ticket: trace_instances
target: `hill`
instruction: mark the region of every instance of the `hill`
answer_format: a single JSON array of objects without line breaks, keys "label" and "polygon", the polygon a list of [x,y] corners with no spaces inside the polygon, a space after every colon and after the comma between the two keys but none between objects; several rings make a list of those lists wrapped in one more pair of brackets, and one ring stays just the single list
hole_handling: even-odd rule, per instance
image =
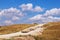
[{"label": "hill", "polygon": [[[26,36],[31,36],[29,38],[32,36],[34,38],[32,39],[39,40],[60,40],[60,22],[50,22],[48,23],[43,25],[42,27],[46,28],[42,33],[42,35],[41,35],[36,36],[28,35]],[[23,37],[21,36],[18,37],[14,37],[14,38],[10,40],[13,40],[15,38],[17,39],[22,39],[20,37],[24,38],[24,35]],[[29,25],[31,26],[30,23]],[[25,28],[27,28],[26,26]],[[34,24],[33,25],[34,27]],[[23,28],[23,27],[22,26],[22,28]]]},{"label": "hill", "polygon": [[17,32],[29,27],[37,25],[38,24],[14,24],[14,25],[2,26],[0,28],[0,34],[7,34]]},{"label": "hill", "polygon": [[37,39],[35,40],[60,40],[60,22],[52,22],[48,23],[42,26],[46,28],[43,32],[41,36],[34,37]]}]

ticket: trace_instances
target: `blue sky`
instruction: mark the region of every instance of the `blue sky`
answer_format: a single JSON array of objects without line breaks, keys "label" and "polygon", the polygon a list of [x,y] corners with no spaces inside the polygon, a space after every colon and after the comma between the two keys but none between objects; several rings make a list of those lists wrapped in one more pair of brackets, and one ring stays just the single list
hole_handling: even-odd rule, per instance
[{"label": "blue sky", "polygon": [[51,8],[57,8],[55,7],[59,8],[60,7],[59,3],[60,5],[60,0],[0,0],[0,4],[1,6],[0,7],[1,9],[13,7],[17,7],[18,9],[18,5],[24,4],[31,3],[35,6],[36,5],[42,6],[42,7],[50,9]]},{"label": "blue sky", "polygon": [[59,21],[60,19],[60,0],[0,0],[0,25],[8,25],[6,24],[10,25],[8,24],[14,24],[27,23],[44,23],[48,22]]}]

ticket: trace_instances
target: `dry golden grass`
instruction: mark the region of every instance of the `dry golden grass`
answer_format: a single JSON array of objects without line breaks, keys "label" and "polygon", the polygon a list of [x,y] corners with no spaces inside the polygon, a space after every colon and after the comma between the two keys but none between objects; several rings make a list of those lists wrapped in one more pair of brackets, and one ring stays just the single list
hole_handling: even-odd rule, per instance
[{"label": "dry golden grass", "polygon": [[[60,22],[52,22],[48,23],[42,26],[48,28],[44,30],[42,34],[43,35],[36,36],[32,36],[36,39],[34,40],[60,40]],[[27,28],[26,26],[25,28]],[[21,28],[21,30],[22,30],[22,29]]]},{"label": "dry golden grass", "polygon": [[43,33],[42,38],[43,36],[44,40],[60,40],[60,22],[53,22],[43,25],[43,27],[47,27],[47,28]]},{"label": "dry golden grass", "polygon": [[12,25],[0,27],[0,34],[7,34],[17,32],[29,27],[37,25],[38,24],[15,24],[13,25]]},{"label": "dry golden grass", "polygon": [[42,34],[43,35],[37,36],[35,36],[35,39],[38,40],[60,40],[60,22],[50,22],[44,25],[42,26],[46,28],[48,28],[44,30]]}]

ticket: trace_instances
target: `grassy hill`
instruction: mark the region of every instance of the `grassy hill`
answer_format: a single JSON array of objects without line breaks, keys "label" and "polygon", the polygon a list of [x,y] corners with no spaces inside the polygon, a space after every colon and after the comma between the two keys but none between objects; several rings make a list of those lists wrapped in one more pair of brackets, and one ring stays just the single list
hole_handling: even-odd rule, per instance
[{"label": "grassy hill", "polygon": [[60,22],[52,22],[48,23],[42,26],[44,27],[48,28],[44,30],[41,36],[37,36],[36,39],[37,40],[60,40]]},{"label": "grassy hill", "polygon": [[0,34],[7,34],[17,32],[29,27],[37,25],[35,24],[13,24],[15,25],[4,26],[0,26]]},{"label": "grassy hill", "polygon": [[[51,22],[44,25],[42,26],[46,28],[43,32],[42,35],[39,35],[39,36],[32,36],[35,40],[60,40],[60,22]],[[24,29],[33,25],[34,26],[34,24],[28,24],[29,26],[26,27],[24,26],[25,28],[22,27]],[[13,40],[12,38],[11,40]],[[15,27],[14,28],[15,29]],[[21,25],[21,24],[20,24]],[[26,24],[25,24],[26,25]],[[12,25],[11,25],[12,26]],[[9,29],[8,29],[9,30]],[[22,29],[21,29],[22,30]],[[16,32],[16,31],[15,31]],[[31,36],[31,35],[30,35]],[[18,39],[18,38],[17,38]],[[20,39],[20,38],[19,38]]]}]

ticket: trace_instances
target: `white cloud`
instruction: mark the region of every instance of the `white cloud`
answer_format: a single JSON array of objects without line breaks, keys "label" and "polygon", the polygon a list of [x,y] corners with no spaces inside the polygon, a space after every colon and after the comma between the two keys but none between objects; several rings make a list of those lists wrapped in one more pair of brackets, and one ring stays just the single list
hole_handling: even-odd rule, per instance
[{"label": "white cloud", "polygon": [[28,10],[32,10],[33,5],[30,3],[28,4],[23,4],[19,6],[22,8],[22,11]]},{"label": "white cloud", "polygon": [[19,20],[20,18],[16,16],[12,17],[12,20]]},{"label": "white cloud", "polygon": [[43,10],[44,9],[39,6],[35,6],[33,9],[33,4],[29,3],[27,4],[23,4],[19,6],[22,10],[23,11],[29,11],[38,12],[42,12]]},{"label": "white cloud", "polygon": [[10,20],[5,20],[4,24],[5,22],[5,25],[10,25],[14,23]]},{"label": "white cloud", "polygon": [[34,9],[35,12],[42,12],[43,10],[44,9],[39,6],[36,6]]},{"label": "white cloud", "polygon": [[[0,15],[0,16],[11,17],[19,14],[22,13],[20,10],[19,10],[15,8],[11,7],[12,8],[6,9],[1,10]],[[19,16],[24,15],[22,14]]]},{"label": "white cloud", "polygon": [[[16,8],[11,7],[11,8],[8,9],[4,9],[0,11],[0,17],[8,18],[8,19],[10,18],[11,20],[12,18],[16,20],[18,20],[20,17],[23,17],[25,15],[22,13],[23,12]],[[18,16],[18,17],[15,16]],[[18,17],[19,17],[19,18]]]},{"label": "white cloud", "polygon": [[50,10],[47,10],[45,14],[43,15],[48,16],[60,16],[60,8],[54,8]]},{"label": "white cloud", "polygon": [[43,15],[37,14],[39,15],[34,16],[31,18],[28,19],[30,20],[40,20],[42,16]]},{"label": "white cloud", "polygon": [[9,12],[18,13],[21,11],[17,9],[12,7],[8,9],[5,9],[5,11]]},{"label": "white cloud", "polygon": [[2,15],[5,15],[11,13],[19,13],[21,11],[15,8],[12,7],[8,9],[4,9],[0,11],[1,16]]},{"label": "white cloud", "polygon": [[17,16],[21,17],[25,16],[25,13],[24,15],[21,11]]},{"label": "white cloud", "polygon": [[[52,22],[60,21],[60,8],[56,9],[58,8],[54,8],[50,10],[48,10],[43,14],[42,15],[40,14],[34,16],[28,19],[32,21],[33,19],[33,22],[42,22],[40,23]],[[59,16],[59,17],[58,18],[58,16]]]},{"label": "white cloud", "polygon": [[[4,22],[5,24],[13,24],[13,22],[12,21],[16,21],[16,20],[18,21],[19,20],[21,19],[21,17],[25,17],[24,20],[26,17],[25,17],[26,14],[24,14],[29,12],[35,13],[35,12],[43,12],[45,10],[41,7],[40,6],[34,6],[33,4],[29,3],[28,4],[23,4],[19,6],[21,9],[14,8],[14,7],[8,8],[8,9],[3,9],[3,10],[0,10],[0,17],[3,17],[1,18],[2,20],[4,19],[6,21]],[[32,22],[41,22],[41,23],[44,23],[44,22],[53,22],[53,21],[60,21],[60,8],[53,8],[54,9],[46,10],[44,14],[38,14],[36,15],[34,14],[35,16],[29,18],[29,22],[33,21]],[[27,15],[27,18],[28,18],[29,14]],[[9,20],[7,20],[7,17]],[[2,19],[2,18],[4,18]],[[6,18],[6,19],[5,18]],[[25,20],[24,21],[25,21]]]},{"label": "white cloud", "polygon": [[[17,8],[12,7],[7,9],[3,9],[0,11],[0,18],[2,19],[0,21],[2,21],[2,22],[5,25],[5,24],[13,24],[12,21],[18,21],[21,17],[23,17],[25,14],[22,11],[20,11],[20,9],[17,9]],[[7,19],[9,19],[8,21]],[[6,20],[6,21],[5,20]],[[11,20],[11,21],[10,21]],[[5,22],[4,22],[5,21]]]}]

